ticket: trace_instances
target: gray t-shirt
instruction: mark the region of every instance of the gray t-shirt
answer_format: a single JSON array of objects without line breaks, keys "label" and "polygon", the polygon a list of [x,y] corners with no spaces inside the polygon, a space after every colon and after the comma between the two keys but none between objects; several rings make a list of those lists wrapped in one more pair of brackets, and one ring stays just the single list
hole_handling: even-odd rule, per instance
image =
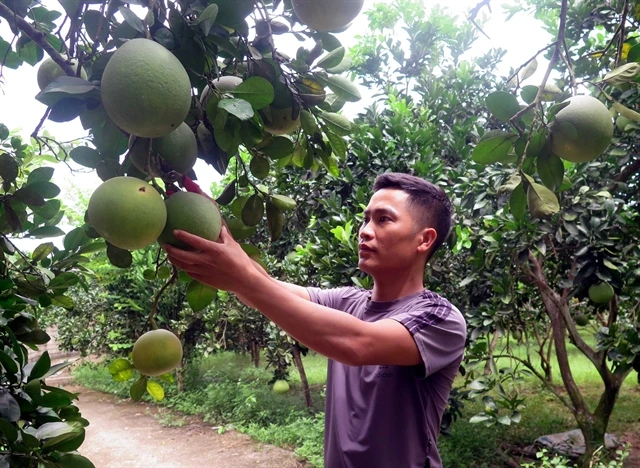
[{"label": "gray t-shirt", "polygon": [[436,445],[442,417],[462,358],[466,335],[466,323],[460,311],[448,301],[435,293],[426,290],[389,302],[373,302],[370,291],[352,287],[325,290],[307,287],[312,302],[348,313],[369,323],[388,318],[393,319],[404,325],[412,335],[420,352],[423,364],[416,366],[386,366],[370,365],[353,367],[329,359],[327,378],[325,438],[325,467],[333,468],[441,468],[442,464]]}]

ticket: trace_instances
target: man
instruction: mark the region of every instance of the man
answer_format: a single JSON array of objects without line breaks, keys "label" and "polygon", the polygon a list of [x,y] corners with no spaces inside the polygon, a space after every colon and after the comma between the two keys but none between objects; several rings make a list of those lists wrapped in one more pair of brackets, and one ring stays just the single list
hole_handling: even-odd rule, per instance
[{"label": "man", "polygon": [[443,466],[436,445],[441,419],[462,357],[466,334],[466,325],[461,313],[445,299],[425,289],[423,283],[425,264],[443,243],[451,227],[452,207],[444,192],[436,186],[422,179],[405,174],[387,173],[378,177],[359,232],[359,268],[374,278],[373,291],[350,287],[326,290],[289,284],[272,278],[244,253],[225,228],[216,244],[178,230],[175,236],[196,248],[196,253],[166,246],[171,262],[201,282],[235,293],[242,302],[257,309],[297,340],[329,359],[327,383],[325,442],[325,465],[329,468],[437,468]]}]

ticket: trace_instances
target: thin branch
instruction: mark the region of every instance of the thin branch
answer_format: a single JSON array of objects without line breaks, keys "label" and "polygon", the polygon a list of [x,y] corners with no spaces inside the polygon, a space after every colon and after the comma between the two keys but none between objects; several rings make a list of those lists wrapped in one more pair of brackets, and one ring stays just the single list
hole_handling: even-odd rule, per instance
[{"label": "thin branch", "polygon": [[[514,73],[508,78],[507,82],[509,82],[518,76],[519,72],[535,59],[536,59],[538,55],[552,47],[558,42],[554,41],[549,44],[543,48],[538,51],[529,59],[516,69]],[[518,87],[520,83],[518,79]]]},{"label": "thin branch", "polygon": [[153,329],[157,329],[157,325],[155,321],[154,316],[156,314],[160,298],[161,298],[165,291],[171,284],[177,280],[178,276],[178,270],[174,266],[174,270],[172,275],[165,283],[155,296],[150,313],[147,320],[147,323],[151,323]]},{"label": "thin branch", "polygon": [[63,58],[60,54],[46,39],[46,34],[37,30],[25,20],[15,15],[13,11],[9,9],[6,5],[0,3],[0,16],[6,19],[9,25],[21,30],[47,53],[63,70],[68,76],[77,76],[68,61]]},{"label": "thin branch", "polygon": [[616,67],[620,65],[622,61],[622,56],[623,46],[625,38],[625,27],[626,19],[628,14],[629,6],[629,0],[625,0],[623,8],[622,16],[619,27],[620,33],[618,40],[618,45],[615,64]]},{"label": "thin branch", "polygon": [[491,11],[490,0],[481,0],[475,7],[470,10],[469,18],[468,19],[487,39],[491,39],[490,38],[479,25],[475,21],[480,10],[486,5],[490,13]]},{"label": "thin branch", "polygon": [[37,138],[39,132],[42,126],[49,115],[52,109],[51,107],[47,107],[44,114],[38,124],[34,130],[31,135],[32,138]]},{"label": "thin branch", "polygon": [[523,115],[540,104],[545,86],[553,69],[561,56],[561,52],[565,39],[566,17],[567,16],[568,0],[562,0],[560,15],[560,21],[557,38],[555,45],[554,52],[551,58],[542,82],[539,87],[535,98],[533,102],[518,112],[510,119],[510,123],[519,130],[519,127],[515,124]]}]

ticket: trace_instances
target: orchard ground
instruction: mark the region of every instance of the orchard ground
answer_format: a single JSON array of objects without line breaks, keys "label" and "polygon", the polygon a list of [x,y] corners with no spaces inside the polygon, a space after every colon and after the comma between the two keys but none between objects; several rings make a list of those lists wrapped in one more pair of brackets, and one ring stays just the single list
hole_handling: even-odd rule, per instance
[{"label": "orchard ground", "polygon": [[[127,401],[127,385],[113,382],[105,364],[85,363],[74,370],[75,383],[91,389],[116,394],[116,399],[106,396],[100,404],[105,408],[104,416],[89,420],[100,428],[100,435],[86,445],[86,450],[100,450],[93,447],[104,437],[107,442],[112,434],[127,433],[123,428],[138,424],[146,411],[156,419],[144,416],[150,424],[133,452],[119,454],[123,463],[129,455],[136,457],[148,450],[149,456],[154,456],[155,447],[165,441],[167,446],[188,450],[191,445],[201,443],[196,434],[204,427],[218,427],[218,433],[233,430],[248,434],[254,438],[255,444],[240,443],[244,457],[253,458],[260,443],[273,444],[292,451],[295,455],[279,453],[283,458],[282,466],[294,459],[306,462],[306,466],[322,466],[324,385],[326,381],[326,358],[311,353],[303,359],[312,391],[314,413],[310,414],[305,409],[299,377],[293,368],[290,375],[291,391],[284,395],[274,395],[268,382],[272,377],[272,371],[253,367],[249,356],[230,353],[219,353],[193,362],[187,373],[185,393],[177,394],[174,388],[167,388],[167,396],[160,406],[154,406],[149,399],[137,405]],[[500,454],[514,447],[527,448],[538,436],[575,429],[571,414],[534,380],[522,381],[522,389],[529,399],[520,424],[491,428],[467,422],[471,416],[482,410],[481,402],[466,403],[462,417],[452,425],[450,437],[440,436],[439,445],[445,467],[505,467],[505,461]],[[640,467],[640,391],[635,374],[629,377],[623,387],[608,430],[632,446],[631,453],[624,465],[630,467]],[[574,375],[592,405],[601,390],[599,381],[586,359],[571,345],[570,361]],[[95,392],[89,392],[79,400],[84,415],[99,398]],[[268,448],[255,466],[269,466],[276,452]],[[216,453],[216,447],[224,447],[225,439],[216,440],[209,452]],[[200,445],[196,448],[204,459],[211,454]],[[561,390],[560,374],[554,369],[554,381]],[[527,461],[510,451],[511,457],[519,463]],[[180,444],[171,443],[177,436]],[[91,438],[91,425],[87,433]]]}]

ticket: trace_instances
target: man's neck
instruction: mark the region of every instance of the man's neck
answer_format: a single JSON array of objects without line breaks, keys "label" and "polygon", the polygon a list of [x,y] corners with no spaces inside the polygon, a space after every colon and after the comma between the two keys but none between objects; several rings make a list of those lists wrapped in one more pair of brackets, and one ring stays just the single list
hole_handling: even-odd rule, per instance
[{"label": "man's neck", "polygon": [[387,275],[381,278],[374,278],[374,286],[372,292],[372,300],[379,302],[389,302],[408,295],[416,293],[424,289],[423,278],[423,271],[415,272],[416,273]]}]

